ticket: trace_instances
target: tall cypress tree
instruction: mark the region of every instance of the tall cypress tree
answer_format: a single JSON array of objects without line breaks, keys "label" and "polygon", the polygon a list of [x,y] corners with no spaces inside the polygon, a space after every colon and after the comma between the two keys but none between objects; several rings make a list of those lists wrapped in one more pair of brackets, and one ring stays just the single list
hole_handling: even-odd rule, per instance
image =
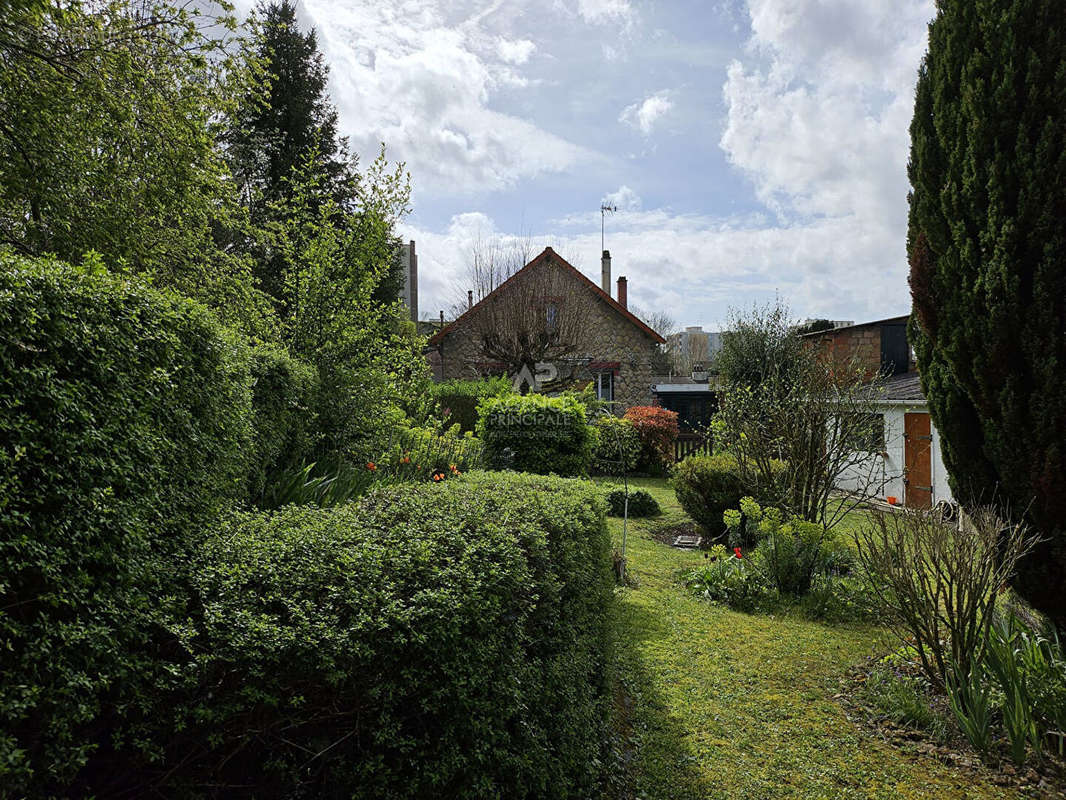
[{"label": "tall cypress tree", "polygon": [[303,168],[309,158],[323,190],[343,208],[353,202],[353,169],[345,138],[338,138],[338,115],[327,94],[329,70],[318,47],[316,31],[302,32],[297,21],[295,7],[290,0],[260,5],[257,11],[260,18],[260,36],[256,49],[263,76],[261,84],[245,102],[235,120],[229,140],[229,150],[234,169],[254,216],[265,214],[268,203],[288,200],[293,192],[289,182],[295,168]]},{"label": "tall cypress tree", "polygon": [[1025,517],[1045,538],[1022,566],[1014,584],[1019,593],[1066,630],[1066,19],[1059,0],[937,0],[938,14],[930,26],[929,50],[921,66],[911,129],[909,259],[914,310],[910,330],[932,416],[941,435],[944,459],[955,494],[963,503],[994,502],[1013,518]]},{"label": "tall cypress tree", "polygon": [[[363,228],[368,213],[360,199],[360,179],[346,139],[338,135],[338,114],[327,93],[329,69],[318,48],[316,30],[301,31],[292,0],[282,0],[259,5],[260,34],[255,53],[262,78],[235,115],[226,143],[231,166],[255,227],[288,223],[297,183],[302,183],[301,202],[307,202],[307,184],[315,186],[311,199],[331,200],[337,210],[333,222],[341,229]],[[264,290],[284,307],[284,273],[288,266],[272,247],[257,252],[257,276]],[[404,278],[397,241],[389,256],[391,266],[382,275],[372,297],[375,302],[386,304],[396,299],[403,286]]]}]

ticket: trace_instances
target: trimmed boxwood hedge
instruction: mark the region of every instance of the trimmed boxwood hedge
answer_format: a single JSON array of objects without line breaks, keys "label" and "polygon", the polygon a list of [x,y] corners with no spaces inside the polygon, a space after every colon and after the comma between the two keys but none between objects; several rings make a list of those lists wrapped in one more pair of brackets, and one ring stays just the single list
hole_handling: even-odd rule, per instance
[{"label": "trimmed boxwood hedge", "polygon": [[479,406],[478,435],[484,446],[485,464],[491,468],[567,476],[587,475],[591,465],[595,440],[593,429],[588,425],[585,406],[573,395],[554,397],[531,394],[486,399]]},{"label": "trimmed boxwood hedge", "polygon": [[189,683],[160,709],[173,731],[161,738],[166,754],[159,772],[180,763],[170,785],[242,784],[254,777],[264,795],[363,798],[584,798],[596,796],[607,715],[608,606],[611,601],[610,546],[600,492],[589,483],[506,473],[473,473],[457,480],[374,491],[358,504],[326,509],[289,506],[277,512],[235,513],[205,547],[193,575],[194,600],[182,646],[193,658]]},{"label": "trimmed boxwood hedge", "polygon": [[244,349],[198,303],[158,292],[135,280],[110,274],[93,261],[77,268],[49,259],[29,260],[0,253],[0,430],[0,715],[0,783],[11,796],[58,794],[96,749],[108,746],[121,732],[115,709],[137,705],[156,667],[155,652],[169,640],[158,620],[171,581],[180,580],[182,559],[222,507],[244,491],[250,412],[250,381]]}]

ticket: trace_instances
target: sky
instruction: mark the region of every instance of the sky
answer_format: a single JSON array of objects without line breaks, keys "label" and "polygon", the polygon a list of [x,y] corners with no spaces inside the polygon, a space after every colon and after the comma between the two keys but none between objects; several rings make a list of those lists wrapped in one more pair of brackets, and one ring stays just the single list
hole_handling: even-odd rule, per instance
[{"label": "sky", "polygon": [[906,276],[907,159],[914,87],[934,8],[930,0],[356,0],[299,0],[301,24],[315,27],[330,71],[330,93],[352,150],[367,164],[384,141],[389,160],[405,163],[412,181],[412,212],[399,226],[402,237],[417,240],[421,316],[434,318],[466,292],[470,254],[476,240],[531,240],[538,251],[548,244],[599,283],[601,203],[619,207],[606,218],[606,247],[612,252],[614,277],[627,276],[630,307],[668,313],[678,325],[721,329],[732,310],[782,299],[796,316],[867,321],[909,312]]}]

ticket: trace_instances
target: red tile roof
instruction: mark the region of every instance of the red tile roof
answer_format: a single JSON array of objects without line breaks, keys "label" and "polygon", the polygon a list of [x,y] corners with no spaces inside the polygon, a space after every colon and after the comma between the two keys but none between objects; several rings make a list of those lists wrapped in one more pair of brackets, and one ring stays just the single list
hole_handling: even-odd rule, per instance
[{"label": "red tile roof", "polygon": [[611,308],[618,313],[658,344],[665,343],[666,339],[617,302],[592,281],[559,255],[550,247],[546,247],[542,252],[512,276],[498,286],[484,298],[453,321],[442,328],[427,341],[431,345],[436,345],[465,318],[470,315],[481,305],[498,293],[504,291],[508,284],[524,271],[536,265],[550,260],[559,265],[569,269],[582,281],[586,288],[592,291]]}]

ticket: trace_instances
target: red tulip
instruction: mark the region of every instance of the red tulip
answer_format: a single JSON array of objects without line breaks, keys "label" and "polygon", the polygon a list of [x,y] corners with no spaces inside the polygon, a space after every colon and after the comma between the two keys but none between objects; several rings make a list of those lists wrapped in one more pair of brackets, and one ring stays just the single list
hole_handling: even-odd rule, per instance
[{"label": "red tulip", "polygon": [[366,466],[367,466],[367,469],[373,471],[377,468],[375,463],[373,462],[368,462]]},{"label": "red tulip", "polygon": [[739,547],[735,547],[734,550],[734,554],[737,559],[742,559],[743,557],[742,553],[742,549]]}]

